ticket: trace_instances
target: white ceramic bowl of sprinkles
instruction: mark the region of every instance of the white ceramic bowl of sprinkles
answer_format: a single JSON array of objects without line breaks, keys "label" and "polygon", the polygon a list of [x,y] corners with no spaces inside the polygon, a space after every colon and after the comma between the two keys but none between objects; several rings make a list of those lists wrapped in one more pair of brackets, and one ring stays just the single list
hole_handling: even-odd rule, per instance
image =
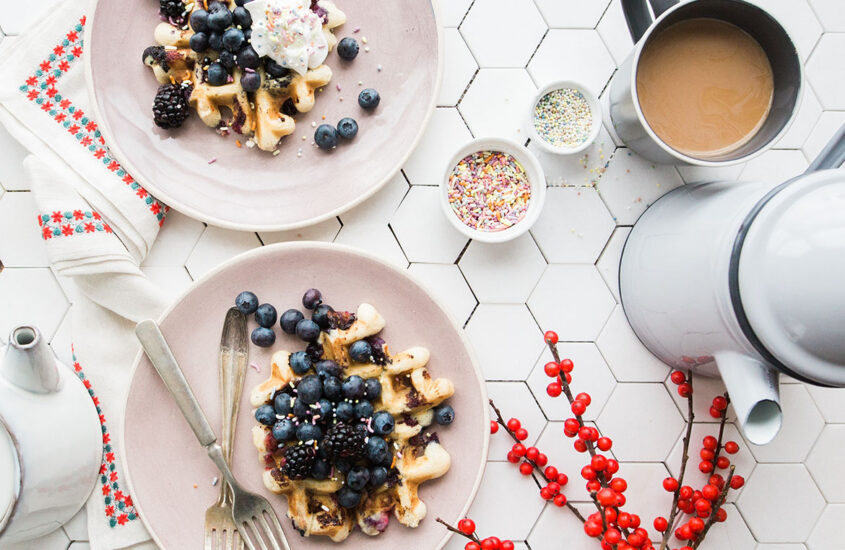
[{"label": "white ceramic bowl of sprinkles", "polygon": [[553,154],[567,155],[579,153],[592,144],[598,136],[602,122],[601,106],[597,97],[586,87],[578,82],[567,80],[560,80],[548,84],[539,90],[531,102],[528,125],[532,143],[536,143],[543,150]]},{"label": "white ceramic bowl of sprinkles", "polygon": [[441,184],[441,202],[445,215],[458,231],[475,240],[488,243],[499,243],[509,241],[525,233],[538,219],[545,199],[546,185],[543,169],[534,154],[525,147],[508,139],[492,137],[474,139],[460,147],[450,159]]}]

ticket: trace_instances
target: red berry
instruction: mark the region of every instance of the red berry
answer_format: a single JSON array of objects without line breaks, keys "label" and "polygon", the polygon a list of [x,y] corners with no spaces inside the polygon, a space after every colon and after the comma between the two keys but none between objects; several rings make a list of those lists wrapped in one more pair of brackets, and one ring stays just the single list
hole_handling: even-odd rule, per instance
[{"label": "red berry", "polygon": [[692,529],[688,524],[684,524],[677,529],[675,533],[677,538],[684,540],[690,540],[692,537]]},{"label": "red berry", "polygon": [[542,453],[539,453],[535,461],[537,465],[541,467],[545,466],[548,462],[548,456]]},{"label": "red berry", "polygon": [[507,455],[507,460],[512,463],[516,463],[520,461],[520,457],[516,456],[514,452],[513,451],[509,451]]},{"label": "red berry", "polygon": [[473,541],[467,542],[464,548],[466,550],[481,550],[481,546],[477,543]]},{"label": "red berry", "polygon": [[555,378],[559,375],[560,371],[560,367],[557,363],[553,362],[547,362],[544,367],[544,372],[548,377]]},{"label": "red berry", "polygon": [[681,371],[673,371],[670,376],[671,380],[674,384],[679,385],[685,382],[686,378],[685,374]]},{"label": "red berry", "polygon": [[692,498],[694,492],[692,488],[688,486],[682,486],[679,491],[679,495],[681,499],[688,500]]},{"label": "red berry", "polygon": [[724,446],[724,450],[729,454],[736,454],[739,450],[739,445],[734,441],[727,441]]},{"label": "red berry", "polygon": [[571,412],[577,416],[583,415],[586,410],[586,404],[582,401],[574,401],[571,406]]},{"label": "red berry", "polygon": [[590,431],[589,438],[590,441],[595,442],[597,441],[599,437],[599,433],[597,429],[593,427],[589,427]]},{"label": "red berry", "polygon": [[546,488],[548,488],[552,495],[555,495],[559,494],[561,488],[560,485],[556,482],[549,482],[546,486]]},{"label": "red berry", "polygon": [[506,540],[501,542],[500,549],[503,550],[514,550],[515,547],[513,542],[509,540]]},{"label": "red berry", "polygon": [[572,378],[571,374],[567,372],[566,374],[565,372],[565,380],[567,384],[571,384],[572,380]]},{"label": "red berry", "polygon": [[556,479],[558,475],[558,471],[556,467],[552,466],[548,466],[544,471],[544,476],[549,480],[556,480]]},{"label": "red berry", "polygon": [[659,532],[664,532],[668,527],[668,522],[666,518],[662,517],[656,517],[653,523],[654,528]]},{"label": "red berry", "polygon": [[526,449],[524,445],[520,443],[515,443],[512,447],[512,451],[515,456],[519,457],[523,457],[526,453]]},{"label": "red berry", "polygon": [[588,407],[591,403],[591,398],[589,394],[585,392],[583,392],[578,394],[575,398],[575,399],[579,401],[583,401]]},{"label": "red berry", "polygon": [[602,506],[612,506],[615,502],[616,493],[613,489],[607,488],[601,488],[597,493],[596,498]]},{"label": "red berry", "polygon": [[730,485],[732,489],[739,489],[744,485],[745,481],[743,477],[738,475],[734,475],[731,479]]},{"label": "red berry", "polygon": [[609,474],[615,474],[619,469],[619,463],[614,459],[608,459],[607,465],[605,471]]},{"label": "red berry", "polygon": [[539,454],[539,450],[535,447],[529,447],[526,451],[525,455],[527,459],[534,461],[537,457]]},{"label": "red berry", "polygon": [[617,524],[622,528],[626,529],[631,526],[631,515],[626,512],[619,512],[617,520]]},{"label": "red berry", "polygon": [[589,441],[591,432],[589,427],[586,426],[579,429],[578,436],[579,438],[585,441]]},{"label": "red berry", "polygon": [[567,498],[566,496],[562,494],[558,494],[554,499],[554,504],[559,507],[561,507],[565,506],[567,502]]},{"label": "red berry", "polygon": [[526,429],[522,428],[520,428],[514,432],[514,435],[518,440],[523,441],[528,438],[528,433]]},{"label": "red berry", "polygon": [[581,476],[586,480],[591,480],[596,479],[597,476],[596,473],[591,466],[587,465],[589,466],[584,466],[581,470]]},{"label": "red berry", "polygon": [[708,500],[713,501],[717,499],[720,493],[719,488],[711,484],[708,484],[703,487],[701,491],[704,498]]},{"label": "red berry", "polygon": [[703,460],[707,460],[711,461],[716,458],[715,457],[715,452],[711,450],[704,448],[700,451],[700,458]]},{"label": "red berry", "polygon": [[526,462],[524,462],[520,464],[519,469],[520,473],[526,476],[530,475],[533,471],[533,466]]},{"label": "red berry", "polygon": [[475,532],[476,528],[474,521],[468,518],[463,518],[465,519],[460,520],[458,524],[458,528],[461,532],[465,534],[470,535]]},{"label": "red berry", "polygon": [[702,498],[695,501],[694,506],[696,511],[704,513],[705,512],[709,513],[712,508],[712,504],[707,500]]},{"label": "red berry", "polygon": [[704,529],[705,525],[703,520],[699,518],[695,517],[690,519],[689,523],[691,530],[695,533],[699,533]]},{"label": "red berry", "polygon": [[564,473],[559,473],[557,477],[557,483],[561,485],[562,486],[566,485],[568,482],[568,476]]},{"label": "red berry", "polygon": [[587,535],[591,537],[597,537],[601,535],[602,531],[602,526],[599,522],[591,521],[587,521],[584,525],[584,530]]},{"label": "red berry", "polygon": [[616,544],[620,541],[622,537],[621,532],[614,528],[608,528],[605,533],[604,540],[610,544]]},{"label": "red berry", "polygon": [[721,411],[720,411],[714,407],[710,406],[709,413],[712,418],[717,418],[715,419],[721,418]]},{"label": "red berry", "polygon": [[628,543],[633,546],[638,548],[642,546],[645,542],[645,538],[642,534],[638,533],[631,533],[627,538]]},{"label": "red berry", "polygon": [[678,386],[678,393],[680,396],[685,398],[689,397],[692,393],[692,388],[688,383],[684,383]]},{"label": "red berry", "polygon": [[726,410],[728,405],[726,399],[722,396],[715,396],[712,402],[712,406],[718,410],[722,411]]},{"label": "red berry", "polygon": [[703,473],[708,474],[712,472],[713,472],[714,467],[712,462],[708,461],[702,461],[699,465],[699,470]]},{"label": "red berry", "polygon": [[577,432],[581,426],[579,422],[574,418],[569,418],[565,420],[564,425],[565,430],[568,431]]},{"label": "red berry", "polygon": [[497,433],[499,427],[497,422],[491,420],[490,425],[490,433],[493,434]]},{"label": "red berry", "polygon": [[622,494],[617,494],[616,499],[615,506],[617,507],[621,507],[625,505],[626,501],[626,497]]},{"label": "red berry", "polygon": [[730,465],[730,460],[725,456],[719,456],[717,460],[716,465],[719,469],[727,469]]},{"label": "red berry", "polygon": [[704,448],[710,450],[715,451],[717,447],[718,443],[717,439],[715,437],[708,435],[702,441]]},{"label": "red berry", "polygon": [[592,493],[597,492],[601,489],[601,482],[596,479],[595,479],[588,481],[585,485],[588,492]]},{"label": "red berry", "polygon": [[717,512],[716,516],[718,522],[723,522],[725,521],[727,517],[727,513],[725,509],[724,508],[720,508]]},{"label": "red berry", "polygon": [[546,331],[544,335],[545,342],[551,344],[557,344],[558,342],[558,336],[556,332],[552,331]]},{"label": "red berry", "polygon": [[679,485],[678,481],[672,477],[668,477],[663,480],[663,485],[664,489],[668,492],[673,492],[677,490]]},{"label": "red berry", "polygon": [[481,546],[483,550],[501,550],[501,541],[496,537],[488,537],[484,539],[483,538]]},{"label": "red berry", "polygon": [[607,464],[607,459],[602,455],[596,454],[598,455],[593,456],[591,460],[591,467],[596,471],[602,471],[606,468]]},{"label": "red berry", "polygon": [[630,522],[630,526],[635,529],[639,527],[641,522],[640,517],[636,514],[631,514]]},{"label": "red berry", "polygon": [[617,515],[616,509],[612,507],[606,507],[604,510],[605,515],[606,519],[609,523],[612,523],[616,521]]},{"label": "red berry", "polygon": [[619,493],[626,491],[628,486],[626,480],[620,477],[613,479],[610,483],[610,487],[615,491]]},{"label": "red berry", "polygon": [[568,359],[563,359],[560,363],[560,367],[562,372],[569,373],[574,369],[574,364],[571,360],[567,358]]},{"label": "red berry", "polygon": [[550,500],[553,498],[553,494],[551,492],[547,487],[544,487],[540,489],[540,495],[543,500]]},{"label": "red berry", "polygon": [[548,395],[552,397],[557,397],[561,395],[562,391],[562,385],[556,381],[549,384],[546,389]]},{"label": "red berry", "polygon": [[521,422],[517,419],[516,418],[512,418],[507,421],[507,426],[509,430],[514,431],[518,430],[521,426]]},{"label": "red berry", "polygon": [[578,452],[582,453],[587,451],[587,448],[586,444],[583,440],[577,439],[576,439],[574,443],[574,447]]},{"label": "red berry", "polygon": [[612,440],[607,437],[600,437],[597,441],[597,446],[600,450],[605,452],[610,450],[612,446]]},{"label": "red berry", "polygon": [[713,485],[720,489],[724,487],[725,482],[723,477],[719,474],[712,474],[709,479],[709,484]]}]

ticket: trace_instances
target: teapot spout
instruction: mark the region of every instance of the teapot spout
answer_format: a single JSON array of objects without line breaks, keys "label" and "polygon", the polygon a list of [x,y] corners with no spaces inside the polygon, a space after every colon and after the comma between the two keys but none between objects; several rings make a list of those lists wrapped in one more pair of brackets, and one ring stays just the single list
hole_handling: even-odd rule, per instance
[{"label": "teapot spout", "polygon": [[754,358],[735,352],[721,352],[715,354],[715,360],[720,374],[728,391],[741,428],[747,440],[756,445],[764,445],[772,441],[782,426],[782,414],[779,395],[779,384],[777,372]]},{"label": "teapot spout", "polygon": [[36,327],[28,326],[20,326],[13,329],[9,336],[9,344],[6,348],[0,367],[0,376],[19,388],[35,393],[45,394],[56,392],[59,388],[61,379],[54,354]]}]

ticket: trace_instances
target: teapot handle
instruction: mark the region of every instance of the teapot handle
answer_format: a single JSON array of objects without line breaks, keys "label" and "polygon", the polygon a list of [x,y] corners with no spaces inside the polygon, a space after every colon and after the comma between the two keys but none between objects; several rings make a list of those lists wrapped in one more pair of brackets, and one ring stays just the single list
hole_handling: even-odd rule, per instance
[{"label": "teapot handle", "polygon": [[626,21],[633,40],[635,44],[643,37],[653,21],[653,19],[658,17],[672,6],[678,3],[679,0],[648,0],[655,17],[653,17],[645,0],[622,0],[622,6]]},{"label": "teapot handle", "polygon": [[817,157],[808,168],[806,173],[810,173],[821,170],[839,168],[845,161],[845,124],[843,124],[830,140],[822,152]]}]

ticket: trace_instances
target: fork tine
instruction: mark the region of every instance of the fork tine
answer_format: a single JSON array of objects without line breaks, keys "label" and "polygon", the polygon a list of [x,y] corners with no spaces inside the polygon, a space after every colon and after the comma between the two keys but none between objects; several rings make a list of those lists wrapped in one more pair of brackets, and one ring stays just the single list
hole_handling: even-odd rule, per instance
[{"label": "fork tine", "polygon": [[257,550],[257,547],[254,541],[254,536],[249,530],[248,524],[246,522],[242,522],[239,528],[239,531],[242,541],[244,541],[249,550]]},{"label": "fork tine", "polygon": [[244,542],[243,538],[240,534],[240,530],[236,530],[234,533],[234,550],[244,550]]},{"label": "fork tine", "polygon": [[225,532],[226,539],[223,548],[226,550],[234,550],[234,535],[235,531],[231,529],[227,529]]},{"label": "fork tine", "polygon": [[264,528],[267,536],[274,550],[282,550],[279,540],[278,534],[272,530],[270,525],[265,516],[264,510],[259,516],[259,517]]},{"label": "fork tine", "polygon": [[258,546],[260,546],[261,550],[269,550],[262,536],[261,531],[258,527],[255,521],[255,516],[246,523],[250,529],[250,535],[254,537],[258,542]]},{"label": "fork tine", "polygon": [[265,510],[266,515],[270,517],[271,523],[280,542],[284,550],[290,550],[289,546],[280,522],[274,511],[270,508],[271,509]]},{"label": "fork tine", "polygon": [[204,546],[204,550],[214,550],[213,537],[214,530],[206,529],[205,534]]}]

